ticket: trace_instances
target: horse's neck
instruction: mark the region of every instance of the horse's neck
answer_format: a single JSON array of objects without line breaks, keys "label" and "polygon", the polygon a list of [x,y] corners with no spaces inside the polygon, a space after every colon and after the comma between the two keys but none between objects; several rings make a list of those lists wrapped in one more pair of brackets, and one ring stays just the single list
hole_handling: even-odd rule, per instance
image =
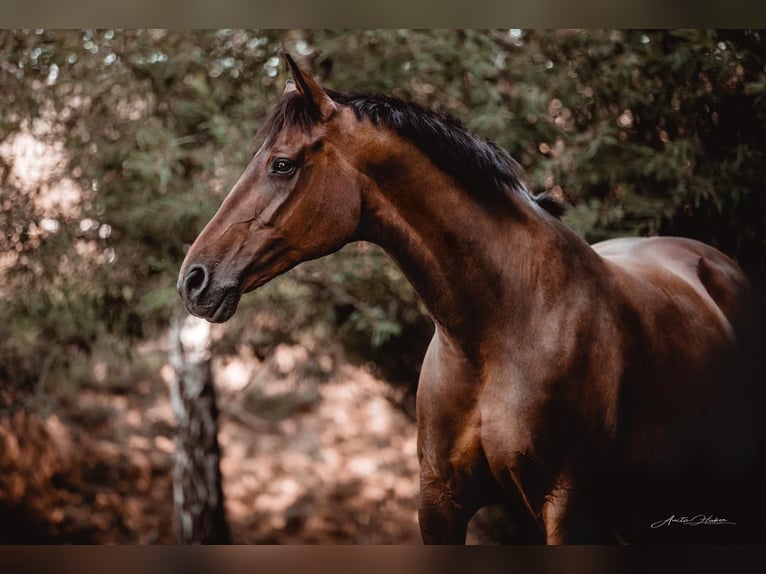
[{"label": "horse's neck", "polygon": [[578,239],[560,223],[539,212],[539,208],[522,195],[498,198],[492,206],[484,205],[464,190],[450,177],[435,169],[423,169],[423,163],[415,162],[414,168],[395,170],[396,176],[377,180],[377,187],[367,193],[362,224],[362,237],[382,246],[401,268],[427,307],[441,334],[451,339],[468,353],[481,353],[480,345],[490,336],[513,329],[518,333],[526,333],[526,326],[551,296],[560,297],[566,290],[574,266],[564,258],[583,250],[585,257],[597,258],[586,244]]}]

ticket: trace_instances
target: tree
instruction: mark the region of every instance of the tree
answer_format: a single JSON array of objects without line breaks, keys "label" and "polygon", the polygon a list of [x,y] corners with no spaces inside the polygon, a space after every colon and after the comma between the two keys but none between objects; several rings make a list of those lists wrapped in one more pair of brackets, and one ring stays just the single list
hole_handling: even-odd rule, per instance
[{"label": "tree", "polygon": [[210,342],[210,325],[206,321],[189,316],[176,315],[171,324],[169,336],[170,341],[170,362],[174,369],[175,375],[171,392],[173,408],[177,424],[173,474],[175,522],[178,541],[184,543],[206,543],[219,544],[231,542],[225,515],[224,498],[220,468],[220,449],[218,441],[218,413],[211,367]]}]

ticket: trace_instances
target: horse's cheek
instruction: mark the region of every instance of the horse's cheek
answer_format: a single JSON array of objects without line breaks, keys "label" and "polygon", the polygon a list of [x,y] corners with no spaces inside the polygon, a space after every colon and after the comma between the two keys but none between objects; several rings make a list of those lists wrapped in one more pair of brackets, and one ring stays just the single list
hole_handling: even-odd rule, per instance
[{"label": "horse's cheek", "polygon": [[332,245],[326,246],[331,250],[338,249],[350,240],[358,225],[361,211],[361,191],[359,183],[355,177],[343,171],[332,174],[328,173],[323,184],[324,190],[322,204],[317,207],[317,212],[322,214],[318,223],[323,230],[324,236]]}]

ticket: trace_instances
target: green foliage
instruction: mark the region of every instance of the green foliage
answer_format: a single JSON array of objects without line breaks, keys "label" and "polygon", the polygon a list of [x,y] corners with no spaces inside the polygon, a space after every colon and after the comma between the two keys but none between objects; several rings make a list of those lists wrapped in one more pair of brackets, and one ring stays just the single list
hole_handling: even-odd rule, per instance
[{"label": "green foliage", "polygon": [[[667,31],[480,31],[464,30],[280,31],[238,30],[171,32],[162,30],[0,31],[0,142],[31,131],[39,141],[60,145],[67,165],[52,178],[69,178],[81,192],[74,208],[45,206],[46,186],[28,189],[12,177],[13,162],[0,153],[0,251],[4,280],[0,287],[0,379],[34,382],[46,367],[36,357],[52,353],[63,364],[73,348],[87,351],[96,340],[153,337],[163,332],[176,301],[174,280],[185,250],[209,219],[254,152],[252,140],[272,100],[280,93],[286,74],[279,54],[286,48],[324,83],[337,89],[388,92],[455,115],[480,134],[504,145],[525,167],[531,189],[559,193],[574,206],[565,219],[589,241],[625,234],[687,233],[721,246],[755,274],[766,272],[763,188],[766,142],[766,48],[761,32],[693,30]],[[432,328],[409,285],[378,248],[360,245],[303,265],[243,301],[245,312],[234,319],[229,332],[237,333],[252,314],[267,310],[276,318],[268,339],[299,340],[306,332],[321,339],[339,339],[362,359],[376,359],[395,375],[412,380]]]}]

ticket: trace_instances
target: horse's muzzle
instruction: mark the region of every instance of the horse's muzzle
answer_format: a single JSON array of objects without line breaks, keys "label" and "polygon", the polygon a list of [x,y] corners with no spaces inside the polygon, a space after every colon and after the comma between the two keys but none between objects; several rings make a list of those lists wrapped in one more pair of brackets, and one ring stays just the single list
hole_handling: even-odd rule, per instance
[{"label": "horse's muzzle", "polygon": [[239,302],[240,294],[236,285],[220,286],[211,281],[211,274],[207,267],[201,264],[194,264],[179,276],[177,287],[179,293],[188,311],[194,315],[214,323],[224,322],[231,318],[236,310]]}]

